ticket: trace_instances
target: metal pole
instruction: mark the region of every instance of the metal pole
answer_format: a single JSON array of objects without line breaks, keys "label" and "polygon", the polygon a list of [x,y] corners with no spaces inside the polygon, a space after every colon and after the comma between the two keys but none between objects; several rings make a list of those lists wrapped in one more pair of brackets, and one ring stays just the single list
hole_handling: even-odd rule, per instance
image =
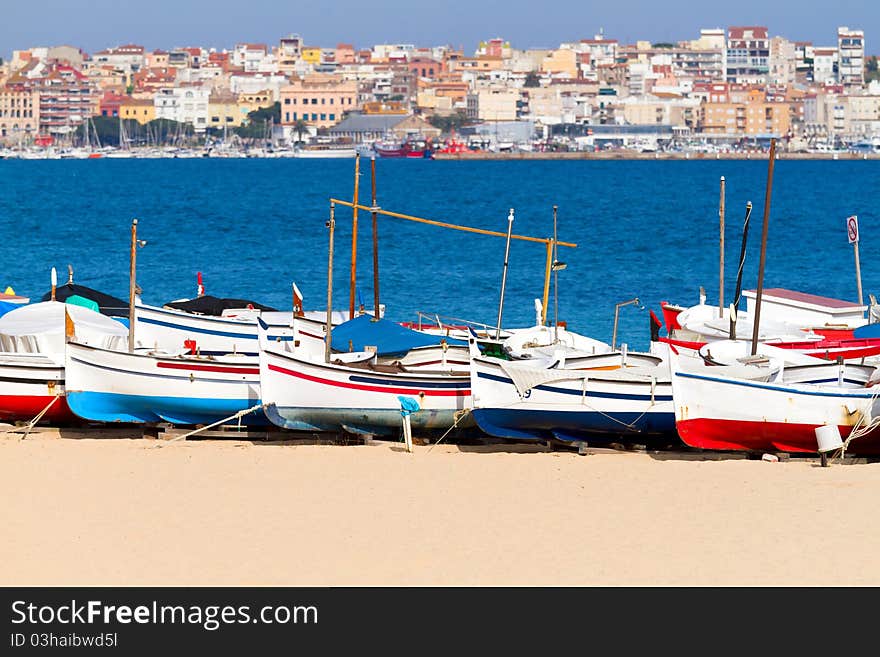
[{"label": "metal pole", "polygon": [[349,319],[354,318],[355,304],[356,272],[357,256],[358,207],[359,191],[359,165],[360,155],[358,152],[355,159],[355,171],[353,200],[352,219],[352,236],[351,259],[350,288]]},{"label": "metal pole", "polygon": [[720,182],[720,202],[719,207],[720,229],[720,245],[719,284],[719,317],[723,317],[724,305],[724,296],[725,240],[725,177],[721,175]]},{"label": "metal pole", "polygon": [[773,174],[774,169],[776,146],[776,139],[772,138],[770,144],[767,181],[765,195],[764,213],[762,228],[761,254],[759,264],[758,281],[756,295],[755,317],[753,319],[753,328],[751,354],[756,355],[759,330],[760,317],[763,289],[763,281],[766,258],[766,251]]},{"label": "metal pole", "polygon": [[330,207],[330,217],[326,224],[329,229],[328,268],[327,291],[327,304],[325,334],[325,362],[330,363],[330,357],[332,340],[331,336],[332,326],[332,304],[333,270],[334,237],[335,223],[335,204],[331,202]]},{"label": "metal pole", "polygon": [[136,260],[137,238],[137,228],[138,220],[133,218],[131,228],[130,263],[129,316],[129,325],[128,348],[129,352],[133,353],[135,345],[135,305],[136,283]]},{"label": "metal pole", "polygon": [[371,196],[372,218],[373,259],[373,267],[374,309],[374,317],[377,321],[380,317],[379,304],[379,270],[378,247],[377,217],[376,206],[376,166],[375,155],[371,159]]},{"label": "metal pole", "polygon": [[738,311],[741,294],[742,278],[746,253],[747,240],[749,228],[750,217],[752,209],[752,202],[747,202],[741,245],[741,250],[737,275],[735,290],[733,307],[734,311],[730,316],[730,321],[729,336],[731,340],[736,340],[735,316]]},{"label": "metal pole", "polygon": [[857,280],[858,300],[859,305],[863,305],[863,296],[862,283],[860,269],[859,246],[858,239],[853,243],[854,251],[856,276]]},{"label": "metal pole", "polygon": [[514,209],[511,207],[508,218],[508,228],[502,279],[498,317],[496,329],[496,340],[500,339],[504,297],[509,257],[510,243],[514,218]]}]

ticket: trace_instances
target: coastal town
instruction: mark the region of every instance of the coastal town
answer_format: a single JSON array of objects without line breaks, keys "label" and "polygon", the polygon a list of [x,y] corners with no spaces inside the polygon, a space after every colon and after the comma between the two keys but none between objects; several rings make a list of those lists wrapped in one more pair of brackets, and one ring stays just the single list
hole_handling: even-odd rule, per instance
[{"label": "coastal town", "polygon": [[26,158],[172,156],[339,157],[361,155],[425,157],[497,153],[635,152],[642,153],[736,153],[764,151],[775,137],[782,153],[880,154],[880,76],[877,56],[866,55],[864,31],[847,27],[829,28],[827,44],[790,40],[760,25],[702,29],[693,39],[669,43],[623,43],[603,32],[552,48],[520,48],[502,38],[489,38],[473,48],[398,44],[316,46],[298,34],[285,35],[275,43],[240,43],[229,49],[182,47],[165,51],[128,43],[89,53],[72,45],[42,46],[15,51],[0,64],[0,157]]}]

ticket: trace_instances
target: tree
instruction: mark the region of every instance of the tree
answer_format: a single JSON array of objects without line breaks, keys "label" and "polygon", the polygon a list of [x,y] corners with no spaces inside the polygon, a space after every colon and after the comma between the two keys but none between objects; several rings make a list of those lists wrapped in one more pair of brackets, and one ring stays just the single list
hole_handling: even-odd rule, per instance
[{"label": "tree", "polygon": [[540,87],[540,78],[536,72],[529,72],[526,76],[524,87],[533,88]]},{"label": "tree", "polygon": [[662,48],[669,49],[674,48],[674,44],[667,42],[659,42],[652,44],[653,49],[654,48],[660,49]]},{"label": "tree", "polygon": [[867,83],[874,80],[880,80],[880,70],[878,70],[878,57],[875,55],[866,59],[866,72],[865,79]]},{"label": "tree", "polygon": [[234,128],[234,132],[240,137],[248,139],[260,139],[265,137],[268,131],[267,125],[271,120],[274,125],[280,124],[281,120],[281,102],[275,102],[272,106],[259,108],[248,113],[247,120],[244,125]]},{"label": "tree", "polygon": [[465,112],[460,111],[451,115],[444,115],[434,114],[428,118],[428,122],[435,127],[440,129],[444,133],[448,133],[454,130],[457,131],[469,121]]}]

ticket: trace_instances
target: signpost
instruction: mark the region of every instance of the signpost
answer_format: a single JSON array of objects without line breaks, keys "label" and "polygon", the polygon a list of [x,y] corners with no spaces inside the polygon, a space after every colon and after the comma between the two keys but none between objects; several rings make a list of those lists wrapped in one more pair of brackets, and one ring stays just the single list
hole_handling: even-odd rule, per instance
[{"label": "signpost", "polygon": [[858,300],[859,305],[863,305],[863,297],[861,276],[860,271],[859,246],[859,238],[858,217],[854,215],[847,218],[846,223],[849,243],[853,245],[854,251],[856,276],[857,280]]}]

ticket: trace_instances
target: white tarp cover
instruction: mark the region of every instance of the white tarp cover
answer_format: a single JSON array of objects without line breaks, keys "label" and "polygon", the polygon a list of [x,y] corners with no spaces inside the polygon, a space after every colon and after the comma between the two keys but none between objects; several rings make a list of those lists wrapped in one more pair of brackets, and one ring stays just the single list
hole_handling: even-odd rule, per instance
[{"label": "white tarp cover", "polygon": [[669,380],[668,372],[663,368],[642,367],[624,368],[617,370],[572,370],[539,368],[531,365],[508,361],[499,363],[504,372],[511,378],[520,395],[524,395],[530,389],[543,384],[562,381],[585,380],[609,380],[626,382],[649,383],[659,380]]},{"label": "white tarp cover", "polygon": [[65,342],[65,309],[73,322],[75,335],[79,341],[91,345],[109,349],[121,349],[127,345],[128,330],[123,324],[106,316],[81,306],[53,301],[48,301],[21,307],[9,312],[0,318],[0,348],[3,352],[63,354]]}]

